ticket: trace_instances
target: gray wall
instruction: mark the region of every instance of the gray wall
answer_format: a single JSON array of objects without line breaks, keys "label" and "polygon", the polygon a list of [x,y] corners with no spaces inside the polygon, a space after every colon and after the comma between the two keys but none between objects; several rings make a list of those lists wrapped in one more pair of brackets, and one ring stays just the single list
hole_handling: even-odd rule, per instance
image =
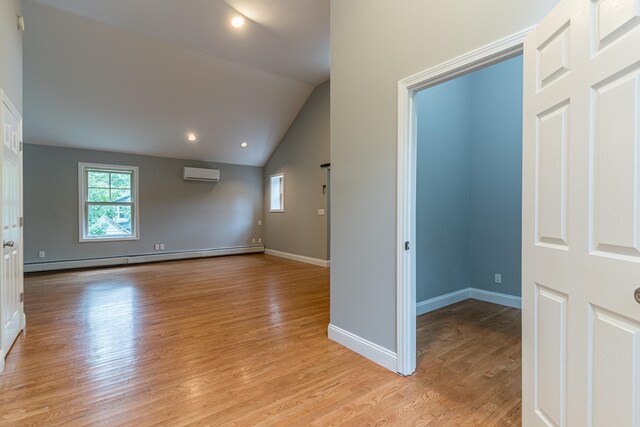
[{"label": "gray wall", "polygon": [[[259,167],[231,165],[86,150],[51,147],[27,144],[24,151],[25,263],[158,253],[154,249],[154,244],[165,243],[165,252],[250,246],[252,238],[262,238],[262,227],[256,225],[262,214],[263,169]],[[139,166],[140,239],[136,241],[78,243],[78,162]],[[217,183],[182,181],[182,170],[184,166],[220,168],[222,179]],[[37,259],[38,251],[46,251],[46,259]]]},{"label": "gray wall", "polygon": [[396,208],[397,145],[397,84],[399,80],[536,24],[557,4],[559,0],[466,0],[454,1],[418,0],[331,0],[331,124],[332,202],[331,233],[331,323],[392,351],[396,349]]},{"label": "gray wall", "polygon": [[22,65],[23,61],[22,52],[22,35],[17,28],[17,16],[21,14],[21,0],[0,0],[0,89],[4,90],[19,112],[23,112],[22,77]]},{"label": "gray wall", "polygon": [[[418,122],[416,254],[417,266],[416,296],[418,302],[469,287],[473,287],[517,296],[521,295],[521,185],[522,127],[522,57],[517,57],[423,91],[416,96]],[[495,273],[502,273],[502,284],[495,284]]]},{"label": "gray wall", "polygon": [[[518,57],[473,73],[471,102],[472,106],[471,183],[471,229],[470,242],[471,264],[471,286],[485,290],[521,296],[521,247],[522,191],[521,187],[522,167],[522,57]],[[502,285],[495,284],[495,273],[502,273]]]},{"label": "gray wall", "polygon": [[470,176],[472,124],[471,93],[472,76],[468,75],[422,91],[416,96],[417,122],[417,137],[416,246],[416,297],[418,302],[470,287],[471,281],[469,241],[470,237]]},{"label": "gray wall", "polygon": [[[321,164],[329,162],[329,105],[330,84],[328,81],[315,88],[270,159],[264,167],[264,195],[265,245],[269,249],[325,260],[328,260],[328,237],[327,233],[328,207],[328,193],[322,194],[322,186],[327,184],[327,170],[319,168]],[[270,213],[270,176],[279,173],[285,173],[285,211],[281,213]],[[317,209],[325,209],[325,216],[318,216]]]}]

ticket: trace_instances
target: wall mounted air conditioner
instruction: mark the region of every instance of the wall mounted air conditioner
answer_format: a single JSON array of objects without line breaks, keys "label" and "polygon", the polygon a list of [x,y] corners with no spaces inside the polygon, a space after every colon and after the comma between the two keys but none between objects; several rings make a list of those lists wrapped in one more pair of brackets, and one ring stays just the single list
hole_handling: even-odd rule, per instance
[{"label": "wall mounted air conditioner", "polygon": [[194,168],[190,167],[184,167],[183,172],[183,179],[186,180],[196,181],[217,182],[220,180],[220,171],[215,169]]}]

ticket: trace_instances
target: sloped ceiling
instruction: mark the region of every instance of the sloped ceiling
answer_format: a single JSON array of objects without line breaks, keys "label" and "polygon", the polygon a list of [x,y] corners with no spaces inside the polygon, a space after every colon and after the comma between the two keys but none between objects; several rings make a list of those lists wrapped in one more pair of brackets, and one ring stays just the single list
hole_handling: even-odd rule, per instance
[{"label": "sloped ceiling", "polygon": [[[261,166],[266,162],[315,85],[329,78],[329,1],[322,0],[24,0],[24,11],[27,28],[24,38],[24,130],[26,143],[72,147]],[[230,19],[238,13],[247,17],[247,25],[239,30],[229,27]],[[186,142],[188,131],[199,135],[196,143]],[[239,146],[243,141],[250,145],[245,150]]]}]

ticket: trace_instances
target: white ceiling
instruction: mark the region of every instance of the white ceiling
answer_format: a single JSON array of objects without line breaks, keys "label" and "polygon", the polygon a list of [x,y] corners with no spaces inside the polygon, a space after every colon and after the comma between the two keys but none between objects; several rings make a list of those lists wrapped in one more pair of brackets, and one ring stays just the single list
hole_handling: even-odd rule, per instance
[{"label": "white ceiling", "polygon": [[[329,78],[329,0],[26,0],[23,5],[27,29],[24,38],[24,86],[25,142],[30,143],[93,149],[263,166],[300,109],[313,87]],[[247,25],[238,31],[229,26],[230,19],[239,13],[248,18]],[[186,134],[191,130],[200,137],[195,144],[186,143]],[[248,142],[248,149],[239,148],[242,141]]]}]

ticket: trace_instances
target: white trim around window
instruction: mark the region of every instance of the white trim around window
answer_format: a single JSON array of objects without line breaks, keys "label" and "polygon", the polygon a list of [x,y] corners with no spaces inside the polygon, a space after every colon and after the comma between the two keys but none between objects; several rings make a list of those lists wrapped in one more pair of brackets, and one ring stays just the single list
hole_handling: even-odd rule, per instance
[{"label": "white trim around window", "polygon": [[[284,212],[284,188],[285,182],[284,173],[277,174],[271,175],[270,180],[270,213],[280,213]],[[274,191],[280,193],[274,195]]]},{"label": "white trim around window", "polygon": [[[78,194],[79,216],[79,242],[131,241],[139,239],[138,177],[139,169],[135,166],[112,165],[78,162]],[[121,227],[119,221],[127,218],[120,218],[120,208],[130,213],[129,221],[122,229],[122,234],[117,233],[101,235],[91,235],[89,222],[90,218],[89,212],[91,208],[96,208],[102,206],[110,206],[118,209],[118,216],[114,218],[106,218],[108,228],[116,228]],[[110,174],[108,184],[102,185],[98,188],[91,187],[91,190],[104,192],[109,198],[105,201],[90,200],[89,172]],[[120,174],[130,174],[129,186],[116,187],[112,182],[113,176]],[[119,200],[112,194],[116,192],[129,192],[129,200]]]}]

